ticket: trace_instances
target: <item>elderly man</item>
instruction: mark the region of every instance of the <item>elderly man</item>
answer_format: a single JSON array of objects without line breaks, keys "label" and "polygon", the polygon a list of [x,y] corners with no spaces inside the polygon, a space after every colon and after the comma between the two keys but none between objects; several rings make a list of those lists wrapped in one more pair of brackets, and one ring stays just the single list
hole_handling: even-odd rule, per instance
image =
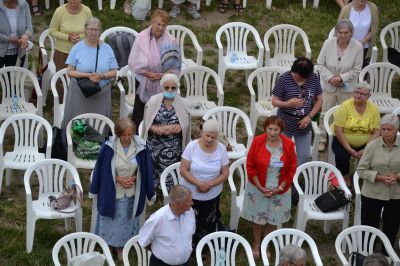
[{"label": "elderly man", "polygon": [[193,209],[191,208],[193,204],[191,191],[182,185],[175,185],[170,192],[170,203],[166,205],[150,216],[142,228],[139,233],[139,245],[152,251],[152,255],[150,259],[149,266],[188,265],[188,261],[192,250],[192,237],[195,231],[195,218]]}]

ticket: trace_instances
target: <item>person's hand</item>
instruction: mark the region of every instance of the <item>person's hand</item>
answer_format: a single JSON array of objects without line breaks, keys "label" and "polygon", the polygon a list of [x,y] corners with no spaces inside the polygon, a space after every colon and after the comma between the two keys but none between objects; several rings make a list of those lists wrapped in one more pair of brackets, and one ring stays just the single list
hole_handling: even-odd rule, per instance
[{"label": "person's hand", "polygon": [[23,34],[19,40],[19,41],[18,45],[22,48],[20,49],[27,49],[28,47],[28,40],[29,40],[28,36],[24,35]]},{"label": "person's hand", "polygon": [[361,152],[361,155],[355,150],[351,148],[348,152],[349,152],[349,153],[353,158],[360,159],[362,154]]},{"label": "person's hand", "polygon": [[391,174],[384,175],[380,175],[380,181],[386,185],[392,185],[397,183],[397,175],[395,174],[389,173]]},{"label": "person's hand", "polygon": [[197,186],[197,190],[200,192],[204,193],[211,189],[211,185],[209,183],[205,182],[202,182]]},{"label": "person's hand", "polygon": [[96,83],[100,82],[103,78],[105,76],[101,73],[92,73],[89,78],[92,81]]},{"label": "person's hand", "polygon": [[343,86],[343,82],[340,76],[335,76],[331,78],[328,83],[329,83],[334,86],[338,87],[342,87]]},{"label": "person's hand", "polygon": [[77,33],[69,33],[68,35],[68,39],[70,42],[75,44],[76,43],[80,41],[80,35]]},{"label": "person's hand", "polygon": [[11,37],[9,38],[9,42],[16,45],[19,45],[20,39],[16,36]]},{"label": "person's hand", "polygon": [[145,76],[149,79],[153,81],[156,81],[161,79],[163,75],[163,73],[159,73],[149,72],[150,71],[146,72]]},{"label": "person's hand", "polygon": [[123,187],[127,189],[132,187],[134,185],[136,178],[136,176],[127,177],[117,176],[116,178],[116,182],[120,184]]},{"label": "person's hand", "polygon": [[363,148],[362,150],[358,151],[359,160],[362,156],[364,151],[364,150]]},{"label": "person's hand", "polygon": [[301,129],[306,128],[311,122],[311,120],[312,122],[311,117],[309,117],[308,115],[306,116],[298,122],[300,130]]},{"label": "person's hand", "polygon": [[286,107],[298,108],[303,106],[304,104],[304,99],[300,98],[293,98],[289,100],[286,103]]},{"label": "person's hand", "polygon": [[273,188],[271,189],[266,189],[266,192],[263,194],[267,197],[273,197],[281,191],[277,188]]}]

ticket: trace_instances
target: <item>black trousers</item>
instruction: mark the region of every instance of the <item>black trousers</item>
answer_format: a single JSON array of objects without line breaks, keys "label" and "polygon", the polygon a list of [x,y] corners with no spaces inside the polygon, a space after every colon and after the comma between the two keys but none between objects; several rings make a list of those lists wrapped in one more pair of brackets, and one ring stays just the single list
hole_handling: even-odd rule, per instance
[{"label": "black trousers", "polygon": [[[144,114],[145,103],[140,100],[139,94],[136,94],[133,109],[131,120],[135,123],[138,130],[140,124],[142,122]],[[140,84],[138,81],[139,80],[135,80],[135,85],[136,91]],[[135,134],[139,135],[139,133],[137,129],[137,133]]]},{"label": "black trousers", "polygon": [[[16,65],[17,57],[18,59],[18,54],[14,54],[16,55],[5,55],[4,57],[0,57],[0,68],[2,68],[4,66],[14,66]],[[25,58],[24,56],[23,61],[21,58],[21,63],[23,63]]]},{"label": "black trousers", "polygon": [[[150,266],[173,266],[171,265],[166,263],[154,256],[154,254],[152,254],[150,258],[149,265]],[[187,266],[189,265],[187,261],[186,263],[179,265],[177,266]]]},{"label": "black trousers", "polygon": [[[336,137],[333,137],[332,146],[332,150],[335,155],[335,159],[336,167],[341,173],[344,176],[348,175],[350,170],[350,160],[351,156],[347,151],[342,145]],[[354,150],[359,151],[365,148],[365,145],[358,148],[353,148]]]},{"label": "black trousers", "polygon": [[[396,237],[400,224],[400,217],[398,213],[400,209],[400,199],[382,200],[366,197],[362,195],[361,198],[361,225],[368,225],[379,229],[380,222],[382,217],[382,231],[388,238],[393,248],[396,244],[395,243]],[[386,254],[386,250],[382,246],[382,251]]]}]

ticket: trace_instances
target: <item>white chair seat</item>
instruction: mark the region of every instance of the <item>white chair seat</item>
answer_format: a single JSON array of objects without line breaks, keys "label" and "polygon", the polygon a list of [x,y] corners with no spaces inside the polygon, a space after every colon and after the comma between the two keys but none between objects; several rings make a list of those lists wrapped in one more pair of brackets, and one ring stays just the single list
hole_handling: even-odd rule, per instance
[{"label": "white chair seat", "polygon": [[39,161],[45,159],[45,155],[46,154],[37,152],[31,151],[23,151],[19,152],[6,152],[5,157],[4,155],[5,162],[5,166],[6,168],[10,168],[18,170],[24,170],[28,167],[34,163]]},{"label": "white chair seat", "polygon": [[235,142],[234,140],[230,139],[227,138],[227,139],[229,143],[232,147],[232,151],[229,151],[228,153],[229,159],[238,159],[246,156],[247,154],[247,150],[245,146],[243,144]]},{"label": "white chair seat", "polygon": [[287,70],[291,69],[291,67],[296,58],[294,57],[290,54],[280,54],[276,56],[274,57],[276,58],[272,58],[270,61],[271,66],[278,67]]},{"label": "white chair seat", "polygon": [[90,169],[88,170],[94,169],[94,168],[96,161],[90,160],[85,160],[75,157],[74,163],[73,163],[76,168],[85,169]]},{"label": "white chair seat", "polygon": [[189,110],[190,110],[191,116],[200,117],[202,117],[207,111],[216,107],[218,106],[212,101],[208,101],[207,99],[203,98],[195,97],[197,98],[193,98],[186,100],[186,104]]},{"label": "white chair seat", "polygon": [[379,106],[379,109],[380,113],[384,113],[384,114],[388,113],[392,113],[396,108],[396,107],[400,106],[400,100],[397,98],[390,98],[385,94],[372,94],[370,98],[370,100],[378,106]]},{"label": "white chair seat", "polygon": [[267,99],[263,100],[262,100],[255,103],[255,108],[261,116],[268,116],[275,112],[276,114],[277,108],[273,107],[272,105],[272,101]]},{"label": "white chair seat", "polygon": [[234,63],[231,62],[231,54],[226,54],[228,55],[223,57],[223,61],[226,66],[226,68],[233,69],[254,69],[258,68],[258,63],[257,59],[253,56],[249,56],[243,52],[231,52],[236,54],[237,56],[237,61]]},{"label": "white chair seat", "polygon": [[0,121],[4,120],[16,114],[30,113],[31,114],[37,114],[36,108],[35,107],[32,103],[24,102],[19,102],[18,105],[18,109],[13,111],[12,106],[12,100],[10,99],[3,99],[4,103],[0,105]]},{"label": "white chair seat", "polygon": [[182,69],[184,69],[188,67],[198,66],[197,65],[199,64],[195,64],[197,63],[192,60],[193,59],[182,58]]},{"label": "white chair seat", "polygon": [[62,210],[62,212],[54,210],[53,208],[49,206],[49,196],[55,196],[55,197],[59,196],[59,193],[44,193],[46,194],[41,194],[40,198],[32,202],[33,209],[35,210],[36,215],[42,218],[43,219],[60,219],[64,218],[73,217],[75,216],[74,212],[78,206],[71,202],[71,205],[67,208]]},{"label": "white chair seat", "polygon": [[315,203],[315,199],[320,195],[308,195],[304,200],[304,205],[308,207],[303,211],[308,219],[320,219],[322,213],[324,216],[324,220],[340,220],[344,219],[344,215],[343,208],[341,208],[338,210],[325,213],[320,210]]}]

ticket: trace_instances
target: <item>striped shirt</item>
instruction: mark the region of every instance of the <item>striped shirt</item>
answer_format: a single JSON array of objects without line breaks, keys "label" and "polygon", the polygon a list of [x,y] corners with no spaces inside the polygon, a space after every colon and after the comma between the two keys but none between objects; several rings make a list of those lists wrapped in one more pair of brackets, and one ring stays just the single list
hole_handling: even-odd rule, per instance
[{"label": "striped shirt", "polygon": [[304,98],[304,106],[297,108],[288,107],[286,108],[279,108],[277,114],[283,121],[285,127],[283,132],[289,135],[306,135],[311,129],[311,124],[301,130],[299,127],[299,121],[310,113],[314,105],[315,97],[322,94],[322,90],[318,76],[314,72],[305,82],[303,86],[299,86],[293,78],[290,71],[289,71],[282,74],[277,81],[273,90],[272,94],[280,99],[280,100],[285,102],[293,98]]}]

